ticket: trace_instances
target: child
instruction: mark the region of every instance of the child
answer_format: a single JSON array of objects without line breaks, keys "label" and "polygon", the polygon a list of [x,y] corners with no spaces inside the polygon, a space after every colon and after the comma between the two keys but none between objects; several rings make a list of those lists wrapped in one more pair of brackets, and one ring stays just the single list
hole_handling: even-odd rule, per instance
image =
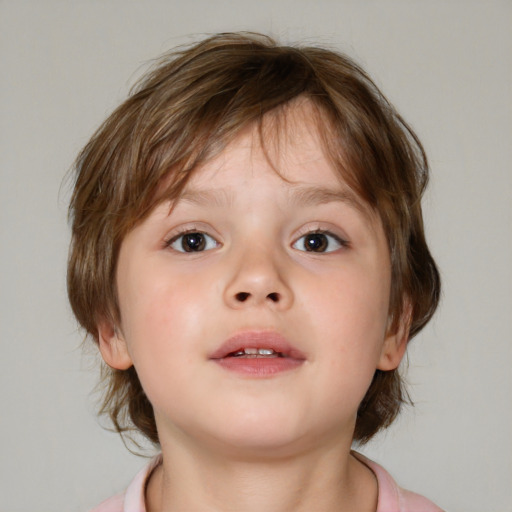
[{"label": "child", "polygon": [[109,117],[77,158],[75,187],[70,207],[73,231],[68,274],[69,298],[78,321],[96,343],[109,369],[102,412],[109,414],[119,434],[136,428],[162,451],[133,481],[125,493],[105,501],[95,511],[338,511],[433,511],[439,509],[425,498],[399,488],[384,469],[350,449],[353,442],[364,443],[394,420],[405,397],[397,369],[410,339],[422,329],[436,310],[440,285],[437,269],[425,242],[420,202],[429,169],[419,140],[359,67],[342,54],[315,47],[286,47],[258,34],[221,34],[165,57],[123,104]]}]

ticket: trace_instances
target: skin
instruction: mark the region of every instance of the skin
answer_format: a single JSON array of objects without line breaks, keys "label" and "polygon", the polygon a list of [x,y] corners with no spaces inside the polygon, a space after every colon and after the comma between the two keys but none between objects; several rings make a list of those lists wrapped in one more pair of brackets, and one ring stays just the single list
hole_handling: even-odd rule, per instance
[{"label": "skin", "polygon": [[[311,106],[305,99],[286,109],[286,132],[279,135],[279,146],[266,143],[267,157],[262,150],[257,128],[251,126],[191,178],[184,195],[175,205],[161,204],[124,238],[119,257],[117,279],[121,319],[116,329],[107,321],[98,324],[101,354],[112,368],[125,369],[134,365],[155,413],[164,462],[154,472],[147,487],[147,511],[212,510],[321,511],[376,510],[377,486],[372,472],[350,455],[356,412],[376,369],[391,370],[398,366],[405,350],[407,335],[406,325],[393,334],[387,332],[391,274],[388,247],[380,221],[348,188],[323,154]],[[247,331],[279,333],[306,356],[299,368],[266,378],[253,378],[223,369],[208,357],[230,336]],[[183,230],[206,233],[207,250],[181,253]],[[305,251],[303,236],[321,230],[328,245],[325,252]]]}]

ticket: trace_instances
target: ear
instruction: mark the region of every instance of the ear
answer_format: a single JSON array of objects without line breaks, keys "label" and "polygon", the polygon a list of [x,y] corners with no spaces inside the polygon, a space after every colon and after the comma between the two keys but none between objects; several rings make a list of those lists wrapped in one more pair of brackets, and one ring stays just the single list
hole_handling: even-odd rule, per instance
[{"label": "ear", "polygon": [[392,331],[391,333],[388,327],[388,332],[384,341],[379,362],[377,366],[378,370],[386,371],[395,370],[399,365],[406,351],[409,335],[412,313],[412,307],[408,300],[404,305],[402,313],[397,328]]},{"label": "ear", "polygon": [[104,320],[98,324],[98,340],[100,352],[104,361],[112,368],[120,370],[125,370],[129,368],[133,365],[131,358],[128,352],[126,343],[122,334],[119,329],[116,329],[113,323],[107,320]]}]

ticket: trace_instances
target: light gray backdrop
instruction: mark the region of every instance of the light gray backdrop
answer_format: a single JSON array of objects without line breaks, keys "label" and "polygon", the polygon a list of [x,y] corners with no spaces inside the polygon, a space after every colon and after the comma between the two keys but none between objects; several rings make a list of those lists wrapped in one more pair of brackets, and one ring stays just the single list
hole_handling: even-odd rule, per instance
[{"label": "light gray backdrop", "polygon": [[314,41],[334,45],[359,60],[420,135],[430,156],[433,178],[425,204],[428,235],[444,279],[443,305],[434,322],[410,346],[408,381],[416,405],[387,433],[367,447],[366,452],[385,465],[402,485],[422,492],[450,511],[499,512],[512,511],[512,414],[511,410],[512,314],[512,183],[511,162],[512,2],[507,0],[465,1],[348,0],[130,1],[125,0],[97,1],[4,0],[0,2],[1,113],[0,266],[0,390],[0,507],[5,512],[82,511],[123,488],[145,461],[130,454],[115,435],[104,431],[97,425],[91,393],[96,377],[91,358],[80,355],[81,336],[71,315],[65,294],[65,271],[68,237],[65,211],[70,189],[59,186],[75,155],[107,113],[122,100],[145,62],[179,43],[190,41],[189,35],[235,30],[259,30],[275,35],[283,41]]}]

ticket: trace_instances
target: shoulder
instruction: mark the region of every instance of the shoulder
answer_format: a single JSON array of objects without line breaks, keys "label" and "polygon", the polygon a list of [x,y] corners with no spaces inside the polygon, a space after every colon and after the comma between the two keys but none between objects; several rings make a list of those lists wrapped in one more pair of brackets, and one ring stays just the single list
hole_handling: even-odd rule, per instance
[{"label": "shoulder", "polygon": [[89,512],[146,512],[145,501],[145,489],[148,479],[152,472],[161,462],[161,455],[158,455],[137,474],[128,487],[125,492],[116,495],[104,501]]},{"label": "shoulder", "polygon": [[125,493],[120,493],[104,501],[89,512],[123,512],[124,499]]},{"label": "shoulder", "polygon": [[358,453],[352,452],[357,459],[371,469],[377,479],[379,491],[377,512],[444,512],[439,507],[425,497],[399,487],[388,472],[381,466]]},{"label": "shoulder", "polygon": [[400,510],[406,512],[443,512],[442,509],[426,498],[418,494],[399,488],[399,494]]}]

